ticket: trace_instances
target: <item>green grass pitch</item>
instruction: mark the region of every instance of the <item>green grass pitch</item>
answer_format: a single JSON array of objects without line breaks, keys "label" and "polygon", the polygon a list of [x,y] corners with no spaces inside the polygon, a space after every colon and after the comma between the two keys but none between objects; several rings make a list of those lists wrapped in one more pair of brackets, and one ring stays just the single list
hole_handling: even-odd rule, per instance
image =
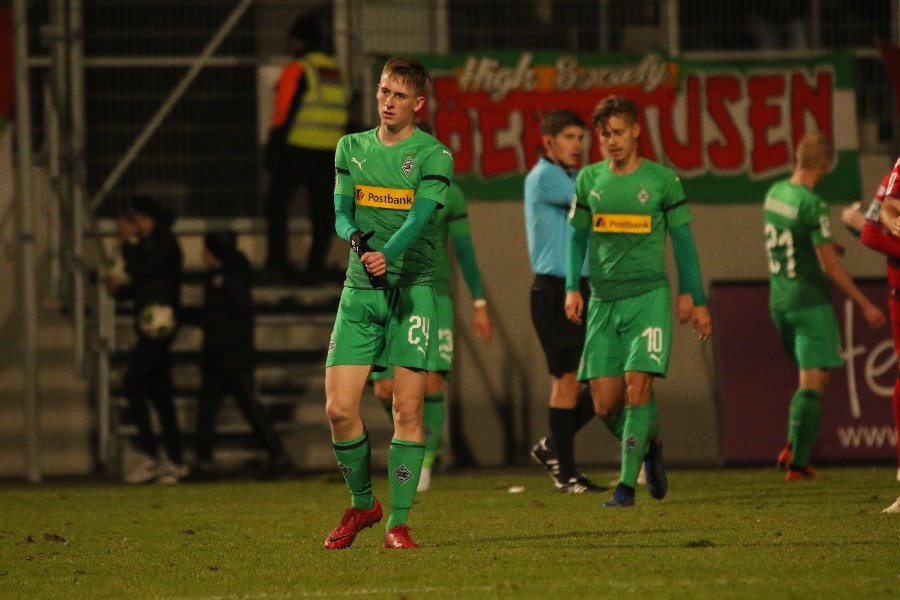
[{"label": "green grass pitch", "polygon": [[[775,469],[671,470],[669,497],[657,502],[639,487],[635,509],[605,509],[600,506],[609,494],[560,495],[539,468],[510,471],[480,471],[435,475],[431,490],[418,496],[409,524],[421,550],[391,551],[382,548],[385,522],[361,533],[351,549],[327,552],[321,544],[348,504],[348,493],[338,477],[323,475],[277,482],[239,481],[171,486],[100,484],[6,484],[0,488],[0,596],[3,600],[57,598],[273,599],[310,598],[615,598],[871,599],[900,597],[900,514],[881,513],[900,493],[893,467],[824,467],[815,481],[786,482]],[[386,478],[375,479],[375,493],[388,508]],[[601,483],[613,479],[612,470],[588,473]],[[524,486],[522,493],[510,493],[511,486]]]}]

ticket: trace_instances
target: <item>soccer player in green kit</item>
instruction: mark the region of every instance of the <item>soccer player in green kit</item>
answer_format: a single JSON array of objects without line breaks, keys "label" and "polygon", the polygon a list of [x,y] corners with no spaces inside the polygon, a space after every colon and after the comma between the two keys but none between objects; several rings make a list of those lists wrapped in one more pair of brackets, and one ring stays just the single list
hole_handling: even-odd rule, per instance
[{"label": "soccer player in green kit", "polygon": [[599,103],[593,112],[593,125],[598,135],[605,159],[580,170],[569,219],[574,228],[568,246],[565,315],[577,324],[583,319],[584,301],[579,290],[579,279],[586,251],[588,255],[591,296],[587,312],[587,334],[577,379],[589,382],[597,414],[622,443],[622,460],[619,484],[605,507],[633,507],[636,482],[643,463],[645,467],[648,492],[658,500],[666,496],[668,485],[662,462],[656,403],[652,389],[653,378],[667,375],[671,343],[672,315],[664,252],[666,231],[672,236],[679,279],[676,313],[681,322],[690,321],[701,340],[707,340],[711,332],[711,321],[702,285],[698,257],[689,226],[691,218],[682,186],[674,170],[638,156],[638,142],[641,131],[636,104],[630,99],[612,95]]},{"label": "soccer player in green kit", "polygon": [[[490,344],[493,332],[471,236],[464,193],[453,183],[447,193],[444,208],[435,212],[425,234],[435,241],[435,267],[433,284],[437,310],[437,320],[432,322],[429,361],[427,368],[424,413],[425,454],[417,491],[421,492],[429,490],[432,468],[439,448],[445,417],[444,393],[447,377],[451,370],[454,350],[453,325],[453,304],[450,280],[450,264],[447,248],[448,237],[452,242],[458,262],[473,300],[472,322],[475,332]],[[370,375],[376,395],[393,418],[393,369],[374,373]],[[419,129],[425,129],[425,124],[420,124]]]},{"label": "soccer player in green kit", "polygon": [[360,531],[382,520],[382,508],[373,494],[370,467],[371,445],[360,415],[360,399],[371,369],[394,368],[394,434],[387,459],[391,505],[384,545],[389,548],[418,548],[408,533],[407,517],[414,500],[425,450],[423,431],[423,403],[429,351],[429,331],[436,312],[432,286],[434,241],[420,235],[436,209],[444,204],[453,171],[453,157],[447,148],[415,126],[415,112],[423,105],[429,76],[424,67],[412,58],[394,58],[385,63],[376,94],[381,125],[371,130],[342,137],[335,154],[336,182],[334,196],[337,234],[352,243],[350,260],[326,360],[326,406],[336,459],[351,494],[351,505],[336,528],[326,537],[326,549],[348,548]]},{"label": "soccer player in green kit", "polygon": [[770,188],[764,202],[764,231],[770,276],[770,313],[786,350],[799,367],[799,386],[791,400],[789,414],[788,445],[779,458],[787,466],[786,480],[812,479],[815,473],[808,464],[809,454],[818,435],[822,414],[821,397],[829,378],[830,369],[843,366],[839,328],[829,295],[829,279],[858,305],[871,328],[879,327],[887,323],[883,312],[863,295],[839,261],[837,248],[832,240],[828,207],[812,189],[829,170],[834,154],[833,142],[820,133],[808,133],[801,138],[796,150],[795,167],[790,178],[779,181]]}]

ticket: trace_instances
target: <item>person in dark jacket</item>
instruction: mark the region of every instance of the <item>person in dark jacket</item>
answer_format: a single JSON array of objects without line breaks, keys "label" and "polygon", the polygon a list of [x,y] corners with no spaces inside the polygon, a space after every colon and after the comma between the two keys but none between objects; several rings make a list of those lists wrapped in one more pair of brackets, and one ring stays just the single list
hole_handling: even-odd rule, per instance
[{"label": "person in dark jacket", "polygon": [[288,472],[292,467],[279,438],[264,413],[254,394],[253,368],[254,350],[254,310],[251,291],[251,272],[248,260],[237,247],[235,233],[228,231],[208,232],[204,240],[203,259],[209,269],[204,282],[204,300],[200,318],[204,335],[201,368],[203,382],[197,419],[197,469],[193,476],[198,479],[213,478],[213,446],[216,416],[226,393],[232,395],[253,432],[269,453],[269,463],[264,475],[275,476]]},{"label": "person in dark jacket", "polygon": [[[124,473],[125,482],[138,483],[155,479],[161,483],[174,483],[187,474],[183,459],[180,433],[174,404],[171,371],[171,344],[176,331],[179,314],[183,255],[177,239],[171,229],[175,215],[150,196],[137,196],[131,200],[128,212],[117,222],[119,234],[122,239],[124,278],[106,277],[103,282],[107,290],[118,299],[133,300],[137,341],[128,358],[123,384],[131,417],[138,429],[139,456],[135,464]],[[149,403],[154,406],[161,426],[167,460],[159,461],[157,441],[150,414]]]}]

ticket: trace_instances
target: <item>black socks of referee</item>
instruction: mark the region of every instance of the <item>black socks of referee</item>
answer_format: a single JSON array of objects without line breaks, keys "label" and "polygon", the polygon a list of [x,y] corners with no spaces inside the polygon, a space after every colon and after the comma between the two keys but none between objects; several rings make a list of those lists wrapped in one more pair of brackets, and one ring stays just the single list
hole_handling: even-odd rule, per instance
[{"label": "black socks of referee", "polygon": [[559,464],[559,471],[558,480],[563,483],[579,476],[574,457],[574,434],[592,420],[595,415],[593,403],[588,386],[584,388],[578,393],[576,407],[572,409],[554,408],[549,408],[548,417],[552,446],[556,453]]},{"label": "black socks of referee", "polygon": [[584,385],[577,396],[575,411],[576,412],[575,421],[575,432],[579,431],[583,427],[593,420],[596,415],[595,409],[589,385]]}]

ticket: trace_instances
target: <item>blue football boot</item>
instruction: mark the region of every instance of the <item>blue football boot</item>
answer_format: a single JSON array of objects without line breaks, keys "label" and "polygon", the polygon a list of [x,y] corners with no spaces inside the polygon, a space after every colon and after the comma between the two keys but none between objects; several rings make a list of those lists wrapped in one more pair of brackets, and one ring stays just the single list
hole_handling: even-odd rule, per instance
[{"label": "blue football boot", "polygon": [[660,440],[651,439],[648,443],[648,450],[644,459],[644,467],[648,492],[654,499],[661,500],[666,496],[668,488],[668,483],[662,461],[662,445]]},{"label": "blue football boot", "polygon": [[604,507],[633,507],[635,503],[635,492],[634,488],[628,486],[620,483],[614,492],[612,498],[603,504]]}]

